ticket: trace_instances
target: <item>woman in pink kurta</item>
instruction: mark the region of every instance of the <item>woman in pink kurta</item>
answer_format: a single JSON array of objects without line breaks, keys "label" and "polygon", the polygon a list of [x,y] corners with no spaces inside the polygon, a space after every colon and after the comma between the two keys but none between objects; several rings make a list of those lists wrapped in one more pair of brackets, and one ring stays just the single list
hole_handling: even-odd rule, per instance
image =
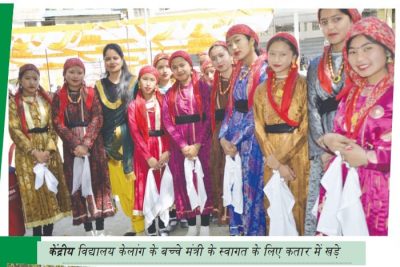
[{"label": "woman in pink kurta", "polygon": [[[170,155],[169,150],[168,140],[163,128],[161,116],[162,98],[157,86],[159,75],[156,69],[151,66],[146,66],[140,69],[138,80],[137,88],[135,88],[135,98],[129,105],[127,113],[130,133],[135,144],[134,151],[134,171],[136,176],[135,185],[135,197],[133,215],[143,215],[143,208],[148,174],[149,168],[152,168],[158,193],[160,192],[161,178]],[[155,220],[153,220],[150,226],[147,227],[147,235],[156,235],[156,231]],[[160,235],[169,235],[165,225],[160,218],[159,223],[159,229]]]},{"label": "woman in pink kurta", "polygon": [[[361,200],[366,218],[369,235],[378,236],[386,236],[388,232],[389,188],[391,144],[394,68],[395,38],[393,30],[385,23],[376,18],[370,17],[361,20],[353,25],[346,38],[346,46],[343,52],[346,64],[346,70],[350,79],[342,92],[338,97],[342,97],[335,119],[334,128],[334,133],[324,135],[319,142],[331,151],[339,151],[345,161],[349,163],[351,167],[356,167],[359,175],[360,186],[362,191]],[[322,201],[324,193],[321,189],[320,201]]]},{"label": "woman in pink kurta", "polygon": [[[170,146],[171,158],[169,166],[171,170],[174,180],[175,200],[177,215],[177,219],[187,218],[189,224],[188,235],[197,235],[196,224],[196,215],[201,214],[201,222],[200,235],[209,235],[209,216],[213,208],[212,199],[211,180],[209,172],[209,162],[211,140],[210,119],[207,115],[209,108],[210,94],[208,85],[201,81],[198,74],[193,69],[193,65],[189,54],[183,51],[176,51],[170,56],[169,63],[176,81],[166,94],[163,104],[162,112],[163,122],[165,127],[171,138]],[[201,161],[202,169],[204,174],[203,179],[205,192],[207,197],[203,207],[192,207],[190,200],[194,194],[200,195],[202,187],[198,187],[200,180],[193,171],[193,181],[187,180],[194,184],[195,189],[188,193],[184,169],[184,165],[185,159],[192,161],[196,159],[195,166],[198,164],[197,159]]]}]

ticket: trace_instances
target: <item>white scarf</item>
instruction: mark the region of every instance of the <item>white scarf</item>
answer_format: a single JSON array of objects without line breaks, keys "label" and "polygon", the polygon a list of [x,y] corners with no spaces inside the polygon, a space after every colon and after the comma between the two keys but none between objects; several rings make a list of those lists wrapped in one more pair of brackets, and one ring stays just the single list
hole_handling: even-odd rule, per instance
[{"label": "white scarf", "polygon": [[169,219],[169,208],[174,204],[175,196],[174,197],[173,178],[171,172],[168,165],[166,165],[162,178],[161,177],[160,194],[158,192],[154,175],[153,171],[154,170],[150,168],[148,172],[145,190],[143,206],[143,214],[145,218],[145,224],[147,229],[150,226],[158,214],[161,220],[163,221],[165,225],[168,225]]},{"label": "white scarf", "polygon": [[242,174],[241,159],[238,152],[233,161],[232,157],[227,155],[225,164],[223,186],[223,206],[232,205],[235,212],[239,214],[243,214],[243,203]]},{"label": "white scarf", "polygon": [[[199,206],[202,213],[207,199],[207,196],[203,179],[204,175],[202,167],[200,160],[197,157],[192,160],[185,158],[184,163],[184,168],[186,183],[186,187],[192,210]],[[193,170],[196,174],[197,180],[197,187],[198,191],[197,193],[193,180]]]},{"label": "white scarf", "polygon": [[298,236],[295,220],[292,211],[293,207],[295,204],[295,200],[293,195],[285,181],[281,177],[279,171],[273,169],[273,174],[266,186],[264,187],[264,191],[269,201],[270,205],[267,211],[270,218],[269,236]]},{"label": "white scarf", "polygon": [[88,154],[82,158],[80,157],[75,157],[74,159],[73,172],[73,188],[71,193],[72,195],[81,188],[81,192],[83,197],[86,197],[90,195],[93,195],[91,179],[91,175],[89,158]]},{"label": "white scarf", "polygon": [[58,184],[58,180],[57,179],[47,167],[45,163],[38,163],[34,166],[33,171],[35,174],[35,189],[37,190],[43,186],[44,182],[45,182],[48,189],[50,191],[56,194],[57,194],[58,190],[57,188]]},{"label": "white scarf", "polygon": [[[339,152],[335,152],[337,156],[327,170],[321,180],[321,185],[326,189],[326,199],[318,221],[317,230],[318,231],[327,235],[368,235],[368,230],[360,198],[362,193],[360,187],[358,174],[356,169],[351,167],[346,163],[347,168],[349,169],[344,186],[343,187],[342,166],[342,162],[343,160]],[[318,206],[318,199],[316,204]]]}]

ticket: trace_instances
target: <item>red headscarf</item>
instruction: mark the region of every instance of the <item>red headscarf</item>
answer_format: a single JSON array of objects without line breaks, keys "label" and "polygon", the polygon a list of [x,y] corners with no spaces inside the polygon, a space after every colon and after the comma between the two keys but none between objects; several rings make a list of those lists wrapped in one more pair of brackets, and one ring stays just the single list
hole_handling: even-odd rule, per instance
[{"label": "red headscarf", "polygon": [[[217,92],[219,87],[220,81],[219,76],[220,78],[220,73],[217,69],[214,74],[213,87],[212,85],[211,94],[211,99],[210,103],[211,113],[211,121],[212,131],[214,132],[216,125],[215,117],[216,103]],[[217,46],[221,46],[225,48],[228,52],[228,48],[225,41],[217,41],[216,42],[212,44],[208,51],[209,56],[210,56],[212,49]],[[231,75],[229,87],[233,86],[232,85],[232,75]],[[232,91],[231,88],[228,88],[228,95]]]},{"label": "red headscarf", "polygon": [[[180,57],[187,61],[192,68],[192,72],[191,79],[193,86],[193,91],[200,116],[201,118],[203,113],[203,109],[199,86],[199,79],[198,75],[194,69],[193,71],[193,64],[190,56],[187,52],[179,50],[175,52],[170,56],[169,61],[169,66],[171,67],[172,62],[174,58]],[[172,120],[175,125],[174,106],[177,92],[179,88],[180,83],[177,79],[175,82],[169,90],[168,100],[169,114],[172,119]]]},{"label": "red headscarf", "polygon": [[[289,118],[288,114],[290,106],[298,75],[298,66],[296,61],[295,67],[292,65],[284,84],[282,101],[280,107],[278,105],[275,101],[272,94],[273,81],[275,80],[275,72],[269,66],[267,70],[268,77],[266,85],[267,96],[273,108],[280,118],[285,121],[288,125],[293,126],[298,126],[299,122],[294,121]],[[288,40],[295,48],[297,54],[298,56],[299,52],[297,41],[294,36],[288,33],[282,32],[274,35],[269,41],[267,45],[267,50],[273,42],[280,38]]]},{"label": "red headscarf", "polygon": [[161,60],[166,59],[164,60],[169,60],[169,55],[165,53],[161,53],[157,54],[154,58],[153,62],[153,66],[156,67],[158,62]]},{"label": "red headscarf", "polygon": [[63,69],[63,76],[65,76],[67,70],[72,67],[77,66],[83,69],[83,70],[85,74],[85,67],[82,61],[78,58],[70,58],[65,61]]},{"label": "red headscarf", "polygon": [[[329,94],[332,94],[333,90],[332,89],[332,82],[330,72],[328,66],[329,55],[331,47],[329,44],[328,46],[324,47],[324,50],[322,58],[319,63],[318,68],[318,79],[322,88]],[[358,22],[361,18],[361,14],[359,13],[357,9],[347,9],[350,14],[350,18],[353,23],[354,23]],[[318,12],[318,19],[320,20],[319,14],[321,9],[319,9]]]},{"label": "red headscarf", "polygon": [[148,65],[143,67],[142,67],[139,72],[139,75],[138,79],[139,81],[141,77],[145,74],[151,74],[155,76],[157,83],[158,85],[159,78],[159,74],[156,68],[152,66]]},{"label": "red headscarf", "polygon": [[[27,125],[24,108],[23,105],[23,101],[21,100],[22,96],[22,88],[21,85],[18,91],[15,95],[15,100],[17,108],[17,112],[19,117],[21,121],[22,132],[29,138]],[[26,71],[33,71],[37,73],[40,78],[40,72],[38,68],[35,65],[31,64],[26,64],[22,66],[21,66],[19,70],[18,80],[20,81]],[[42,96],[50,105],[51,103],[51,98],[49,94],[39,85],[38,92],[38,94]]]},{"label": "red headscarf", "polygon": [[259,38],[257,34],[248,26],[244,24],[236,24],[229,28],[229,29],[226,34],[226,39],[227,39],[236,34],[241,34],[249,36],[254,39],[257,43],[258,45],[259,41]]},{"label": "red headscarf", "polygon": [[204,75],[206,70],[206,69],[212,67],[213,67],[211,60],[207,59],[208,60],[205,60],[201,66],[201,71]]},{"label": "red headscarf", "polygon": [[[141,90],[139,90],[137,95],[135,99],[134,99],[136,106],[135,113],[134,115],[136,119],[138,126],[139,130],[140,130],[145,141],[147,142],[147,141],[149,137],[148,131],[147,118],[146,101]],[[159,91],[157,87],[158,82],[159,78],[159,74],[155,67],[151,66],[148,65],[141,68],[139,72],[138,80],[140,83],[140,78],[145,74],[151,74],[155,76],[156,80],[156,85],[155,96],[161,108],[162,105],[162,96]]]},{"label": "red headscarf", "polygon": [[[59,102],[58,121],[64,126],[65,124],[65,110],[67,109],[68,103],[68,85],[66,81],[65,81],[62,87],[56,94],[58,95],[60,103]],[[92,105],[94,96],[94,89],[90,87],[86,87],[86,86],[83,80],[81,91],[82,89],[84,93],[84,96],[86,96],[85,105],[87,109],[87,110],[91,110]],[[63,74],[64,78],[68,69],[72,67],[77,66],[83,69],[84,73],[85,71],[85,67],[82,61],[78,58],[70,58],[65,61],[63,69]]]},{"label": "red headscarf", "polygon": [[[345,69],[348,80],[345,87],[337,97],[339,99],[342,97],[346,97],[346,126],[350,134],[351,124],[351,118],[354,111],[353,109],[357,94],[363,87],[367,79],[366,77],[362,77],[353,70],[349,64],[347,51],[348,49],[350,39],[358,35],[363,35],[368,36],[388,49],[393,57],[395,54],[395,35],[393,29],[389,27],[386,23],[374,17],[369,17],[361,20],[353,25],[346,37],[346,44],[343,50],[343,53],[345,65]],[[356,137],[362,124],[369,111],[386,91],[393,86],[394,80],[394,58],[392,63],[387,63],[388,74],[380,83],[379,87],[374,90],[369,97],[373,101],[368,101],[370,104],[365,105],[360,109],[359,114],[360,114],[357,122],[351,135],[352,139]]]}]

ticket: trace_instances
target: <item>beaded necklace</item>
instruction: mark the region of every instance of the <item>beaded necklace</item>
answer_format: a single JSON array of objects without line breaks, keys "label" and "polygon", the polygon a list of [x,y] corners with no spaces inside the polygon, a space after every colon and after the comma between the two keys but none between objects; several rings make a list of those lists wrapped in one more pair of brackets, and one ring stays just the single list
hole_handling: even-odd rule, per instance
[{"label": "beaded necklace", "polygon": [[328,64],[330,75],[332,80],[335,84],[339,83],[342,79],[342,77],[341,76],[344,68],[344,64],[343,60],[338,70],[336,76],[333,70],[332,55],[330,51],[328,54]]}]

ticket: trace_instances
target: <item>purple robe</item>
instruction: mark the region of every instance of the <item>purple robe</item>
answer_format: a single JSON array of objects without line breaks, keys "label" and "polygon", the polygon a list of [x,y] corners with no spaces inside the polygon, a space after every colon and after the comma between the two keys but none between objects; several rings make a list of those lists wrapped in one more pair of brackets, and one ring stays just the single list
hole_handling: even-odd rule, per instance
[{"label": "purple robe", "polygon": [[[204,182],[207,196],[207,200],[202,215],[210,214],[213,208],[212,197],[212,186],[209,167],[209,161],[211,141],[211,129],[209,113],[210,91],[209,86],[205,83],[199,80],[199,90],[201,95],[203,110],[207,115],[205,119],[199,122],[183,124],[174,124],[169,112],[169,97],[171,97],[171,90],[168,91],[163,102],[162,111],[163,124],[170,136],[170,149],[171,155],[168,163],[173,176],[175,196],[175,202],[178,219],[185,218],[192,218],[201,213],[198,207],[192,211],[186,188],[186,182],[184,172],[184,158],[181,149],[187,145],[191,145],[199,142],[201,146],[198,156],[202,165],[204,176]],[[176,94],[175,106],[174,111],[175,116],[186,115],[199,114],[194,95],[192,82],[188,85],[181,88]]]}]

